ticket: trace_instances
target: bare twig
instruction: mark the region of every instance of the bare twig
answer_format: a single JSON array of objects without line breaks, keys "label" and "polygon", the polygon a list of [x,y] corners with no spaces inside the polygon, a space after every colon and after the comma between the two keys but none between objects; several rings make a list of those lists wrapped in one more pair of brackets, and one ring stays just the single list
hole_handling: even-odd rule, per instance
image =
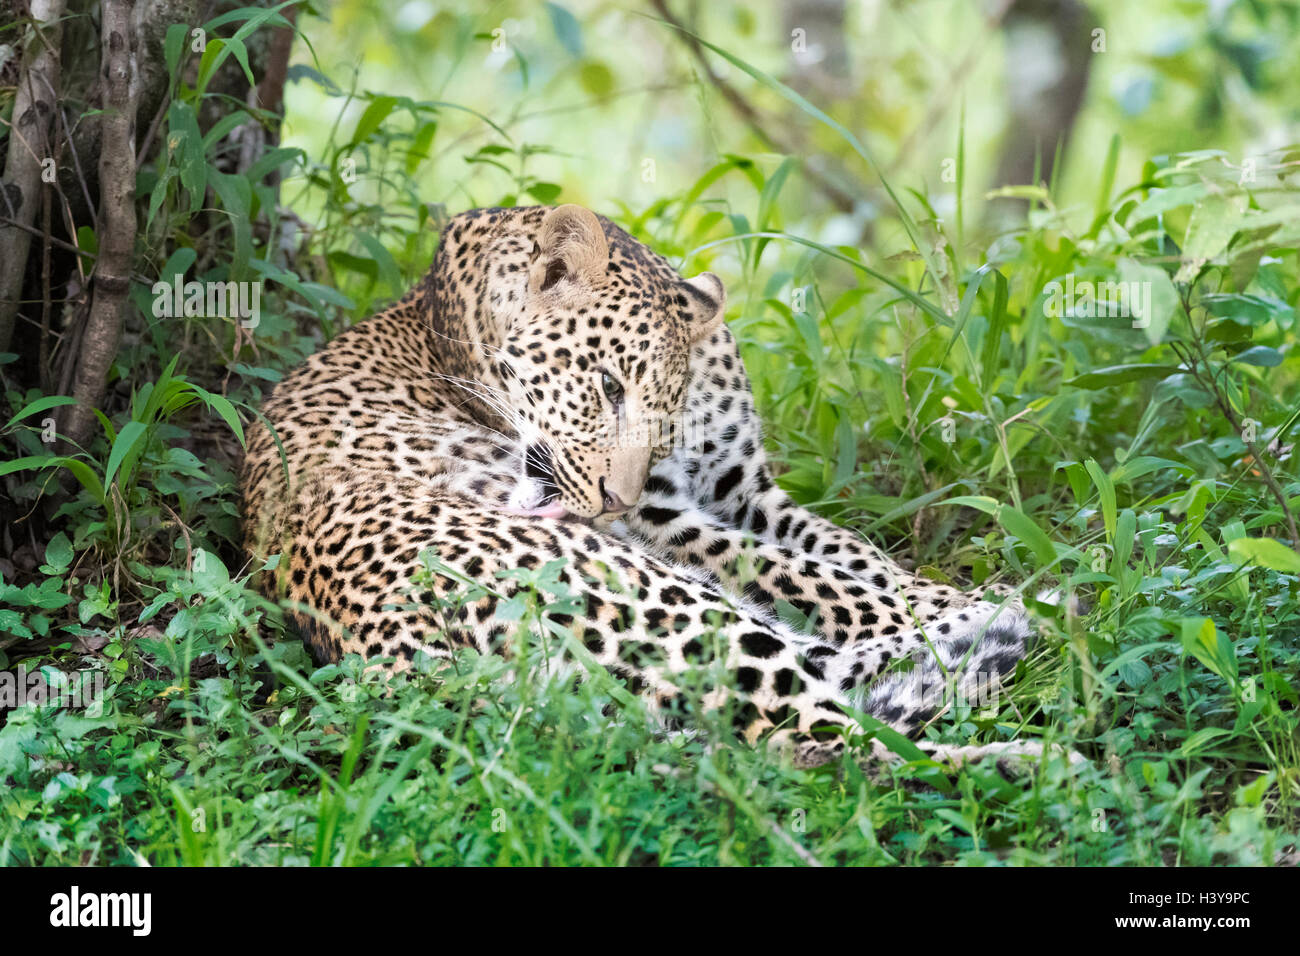
[{"label": "bare twig", "polygon": [[[89,186],[82,166],[74,135],[74,131],[79,127],[80,119],[76,126],[70,127],[67,121],[66,111],[61,109],[58,113],[59,120],[63,130],[63,142],[72,158],[73,165],[87,210],[94,210],[94,205]],[[69,211],[66,214],[70,227],[73,226],[73,218]],[[69,235],[76,235],[75,228],[71,228]]]},{"label": "bare twig", "polygon": [[73,244],[49,235],[43,230],[6,216],[0,216],[0,225],[5,225],[48,240],[51,244],[65,250],[94,258],[97,254],[87,250],[81,249]]},{"label": "bare twig", "polygon": [[44,232],[42,247],[42,297],[41,334],[39,344],[38,379],[43,390],[48,391],[51,384],[50,360],[51,313],[52,305],[50,263],[51,255],[51,190],[42,190],[42,228]]}]

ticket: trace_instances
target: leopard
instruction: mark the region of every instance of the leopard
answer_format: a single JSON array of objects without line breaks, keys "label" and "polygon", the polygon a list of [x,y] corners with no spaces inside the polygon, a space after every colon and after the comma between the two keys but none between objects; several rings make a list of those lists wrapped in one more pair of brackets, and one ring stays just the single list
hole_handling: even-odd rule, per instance
[{"label": "leopard", "polygon": [[1041,762],[1049,752],[1033,738],[948,745],[920,733],[959,692],[974,699],[1014,670],[1035,634],[1033,621],[1013,589],[964,590],[908,571],[864,537],[800,505],[778,485],[737,339],[727,326],[725,285],[710,271],[684,279],[670,261],[608,219],[576,204],[472,209],[445,220],[432,266],[398,301],[335,336],[276,382],[250,429],[240,477],[244,549],[264,570],[259,587],[281,606],[318,664],[355,654],[392,673],[472,647],[482,654],[510,654],[525,625],[497,612],[529,585],[518,572],[554,568],[551,599],[569,601],[547,621],[573,639],[571,648],[624,684],[667,729],[700,712],[724,712],[740,742],[773,744],[803,768],[850,756],[876,768],[901,759],[883,731],[909,737],[925,758],[953,768],[992,757],[1003,770]]}]

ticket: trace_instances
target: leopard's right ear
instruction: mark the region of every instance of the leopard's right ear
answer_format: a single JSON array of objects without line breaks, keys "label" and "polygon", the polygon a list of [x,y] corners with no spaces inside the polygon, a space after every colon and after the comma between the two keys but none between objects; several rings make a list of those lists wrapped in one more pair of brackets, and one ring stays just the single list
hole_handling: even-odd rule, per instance
[{"label": "leopard's right ear", "polygon": [[599,219],[589,209],[573,204],[566,204],[550,210],[542,220],[534,247],[529,272],[529,290],[534,293],[545,292],[563,281],[574,281],[588,285],[597,285],[602,280],[609,261],[608,245]]},{"label": "leopard's right ear", "polygon": [[722,324],[725,317],[726,293],[722,281],[712,273],[706,272],[682,282],[683,292],[678,301],[684,303],[683,317],[687,325],[688,335],[691,342],[697,342],[711,334]]}]

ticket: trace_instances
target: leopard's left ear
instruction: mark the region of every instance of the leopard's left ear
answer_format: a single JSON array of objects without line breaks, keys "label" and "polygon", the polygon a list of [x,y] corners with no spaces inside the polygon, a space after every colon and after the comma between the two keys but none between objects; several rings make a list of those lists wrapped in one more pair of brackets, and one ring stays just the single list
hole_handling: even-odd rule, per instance
[{"label": "leopard's left ear", "polygon": [[609,250],[602,226],[597,216],[588,209],[571,203],[550,209],[541,222],[532,255],[529,276],[530,291],[537,293],[546,292],[564,280],[574,281],[589,286],[600,284],[609,263]]},{"label": "leopard's left ear", "polygon": [[681,298],[685,300],[685,312],[690,340],[696,342],[713,333],[722,323],[725,317],[726,293],[722,282],[716,275],[706,272],[683,281],[683,294]]}]

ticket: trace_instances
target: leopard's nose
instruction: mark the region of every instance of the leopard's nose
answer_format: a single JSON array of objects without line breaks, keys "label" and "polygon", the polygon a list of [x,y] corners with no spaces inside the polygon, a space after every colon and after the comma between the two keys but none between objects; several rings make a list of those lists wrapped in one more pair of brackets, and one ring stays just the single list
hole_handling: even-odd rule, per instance
[{"label": "leopard's nose", "polygon": [[608,514],[613,513],[618,514],[627,511],[629,507],[615,492],[611,491],[606,488],[604,478],[600,479],[600,490],[602,494],[603,504],[603,509],[602,514]]}]

